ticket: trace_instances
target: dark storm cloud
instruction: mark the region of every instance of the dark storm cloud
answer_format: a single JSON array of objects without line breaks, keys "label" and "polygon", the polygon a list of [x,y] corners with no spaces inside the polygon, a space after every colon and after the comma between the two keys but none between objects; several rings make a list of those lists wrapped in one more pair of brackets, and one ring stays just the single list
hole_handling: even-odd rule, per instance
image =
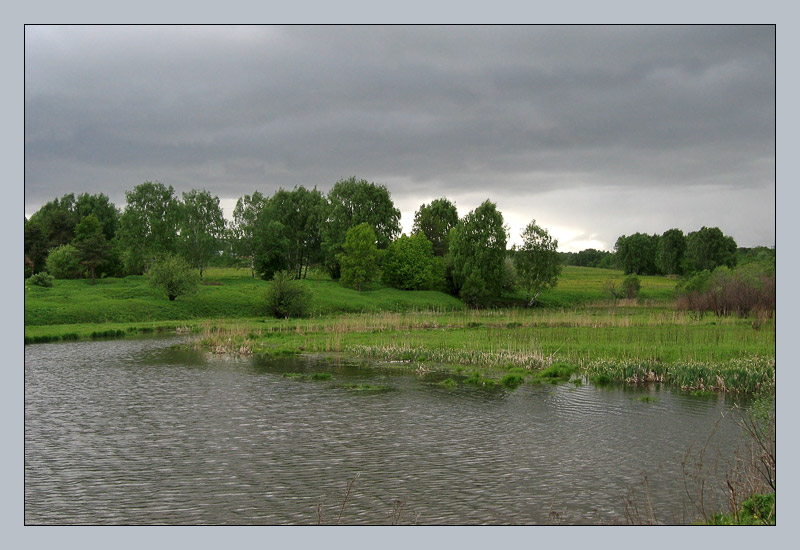
[{"label": "dark storm cloud", "polygon": [[[515,233],[532,218],[549,222],[565,249],[571,240],[611,247],[618,234],[717,225],[745,245],[774,244],[774,185],[775,53],[773,28],[752,26],[603,27],[26,27],[26,212],[65,192],[104,192],[122,207],[124,190],[154,178],[183,191],[204,186],[223,198],[233,199],[257,189],[270,193],[279,186],[307,185],[327,190],[336,180],[353,175],[388,185],[406,218],[420,203],[445,194],[457,202],[462,215],[487,197],[497,202]],[[737,222],[748,216],[761,221],[758,231]]]}]

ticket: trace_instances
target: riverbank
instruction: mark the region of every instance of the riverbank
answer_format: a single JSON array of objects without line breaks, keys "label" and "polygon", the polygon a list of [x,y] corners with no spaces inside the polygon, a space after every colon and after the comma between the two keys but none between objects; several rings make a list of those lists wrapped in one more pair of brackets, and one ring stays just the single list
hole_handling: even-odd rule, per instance
[{"label": "riverbank", "polygon": [[91,285],[86,281],[58,281],[53,289],[26,287],[25,343],[117,337],[163,332],[195,334],[197,345],[219,353],[259,353],[264,354],[339,353],[381,361],[401,361],[420,369],[435,365],[466,368],[500,379],[512,370],[530,374],[562,363],[595,379],[631,383],[658,381],[694,391],[752,392],[775,387],[775,319],[702,316],[676,310],[669,298],[677,281],[663,277],[646,277],[639,300],[604,300],[603,286],[622,272],[585,268],[567,268],[558,287],[543,297],[542,303],[568,303],[571,307],[505,308],[469,311],[454,297],[434,291],[408,292],[378,286],[361,294],[324,278],[301,281],[313,294],[313,312],[310,318],[282,320],[266,317],[261,304],[269,282],[248,277],[246,270],[210,269],[197,295],[170,302],[155,295],[140,276]]}]

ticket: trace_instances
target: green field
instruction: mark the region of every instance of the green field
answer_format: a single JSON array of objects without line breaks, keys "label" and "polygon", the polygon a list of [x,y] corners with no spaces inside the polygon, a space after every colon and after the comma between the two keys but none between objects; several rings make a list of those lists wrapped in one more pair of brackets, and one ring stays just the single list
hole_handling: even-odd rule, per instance
[{"label": "green field", "polygon": [[[642,277],[642,288],[638,300],[611,300],[605,290],[608,279],[621,283],[623,272],[593,268],[566,267],[557,287],[541,296],[541,306],[529,309],[514,307],[480,310],[467,309],[454,297],[434,291],[401,291],[376,285],[360,293],[321,277],[301,281],[313,294],[313,314],[307,319],[278,320],[266,316],[263,304],[269,282],[251,278],[247,269],[209,269],[197,294],[171,302],[150,288],[143,277],[99,280],[96,286],[82,280],[56,280],[54,288],[25,287],[25,340],[29,342],[124,336],[141,333],[179,330],[194,333],[203,347],[223,353],[341,353],[381,360],[402,361],[418,369],[434,365],[468,365],[476,368],[541,370],[559,362],[574,365],[591,375],[629,382],[660,380],[689,388],[751,391],[775,385],[775,319],[699,316],[675,310],[672,298],[677,280],[664,277]],[[505,296],[507,304],[518,304],[522,296]]]}]

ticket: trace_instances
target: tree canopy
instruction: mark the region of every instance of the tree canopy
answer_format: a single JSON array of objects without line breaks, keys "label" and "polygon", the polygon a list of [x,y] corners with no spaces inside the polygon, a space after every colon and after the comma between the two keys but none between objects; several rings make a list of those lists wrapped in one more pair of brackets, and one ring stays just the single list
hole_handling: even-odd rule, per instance
[{"label": "tree canopy", "polygon": [[159,182],[146,182],[137,186],[131,191],[126,191],[126,207],[120,218],[118,234],[120,244],[124,251],[124,261],[128,273],[139,274],[144,272],[149,264],[157,257],[164,254],[175,252],[175,244],[179,219],[178,205],[172,186],[166,187]]},{"label": "tree canopy", "polygon": [[204,268],[214,256],[218,253],[225,226],[225,222],[222,210],[219,204],[219,198],[211,195],[207,190],[192,190],[187,193],[183,193],[183,200],[178,209],[179,249],[191,266],[199,270],[199,274],[202,279]]},{"label": "tree canopy", "polygon": [[432,244],[434,255],[443,256],[449,251],[449,233],[458,222],[458,216],[456,206],[446,198],[440,198],[432,201],[429,205],[423,203],[415,214],[412,233],[423,233]]},{"label": "tree canopy", "polygon": [[468,213],[456,226],[452,231],[450,239],[450,250],[453,261],[453,280],[462,299],[470,305],[480,306],[486,305],[494,298],[499,297],[502,291],[505,272],[504,260],[506,255],[507,234],[502,215],[497,209],[495,204],[487,200],[474,210]]},{"label": "tree canopy", "polygon": [[376,235],[369,223],[363,223],[348,229],[342,248],[343,252],[339,254],[338,259],[341,265],[341,284],[354,288],[360,292],[363,285],[374,280],[378,271],[379,252],[376,243]]},{"label": "tree canopy", "polygon": [[557,240],[551,237],[545,228],[539,227],[533,219],[521,234],[523,242],[514,255],[518,279],[525,290],[529,308],[533,305],[542,291],[556,286],[561,272],[561,259],[557,250],[558,244]]}]

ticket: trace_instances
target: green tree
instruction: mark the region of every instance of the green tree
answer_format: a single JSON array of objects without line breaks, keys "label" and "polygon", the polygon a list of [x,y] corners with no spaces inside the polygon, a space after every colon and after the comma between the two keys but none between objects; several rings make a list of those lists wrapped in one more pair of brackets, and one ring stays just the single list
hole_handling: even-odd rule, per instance
[{"label": "green tree", "polygon": [[349,229],[342,247],[343,251],[338,257],[341,267],[341,284],[361,291],[363,285],[374,280],[378,271],[379,252],[376,243],[376,233],[368,223],[362,223]]},{"label": "green tree", "polygon": [[363,223],[369,224],[375,233],[377,249],[385,250],[389,244],[400,233],[400,211],[395,208],[389,192],[386,187],[352,177],[336,183],[328,194],[329,207],[326,220],[322,227],[323,248],[326,266],[334,278],[339,278],[341,270],[338,258],[342,251],[347,232],[350,228]]},{"label": "green tree", "polygon": [[95,216],[101,225],[102,231],[107,241],[111,241],[115,237],[118,226],[120,213],[116,207],[104,193],[93,195],[86,193],[81,193],[77,198],[74,205],[74,209],[77,219],[80,220],[91,214]]},{"label": "green tree", "polygon": [[79,220],[74,209],[75,202],[74,193],[64,195],[61,199],[57,198],[45,204],[31,216],[30,222],[38,224],[47,239],[48,249],[70,243],[74,237],[74,230]]},{"label": "green tree", "polygon": [[233,221],[231,225],[231,231],[234,242],[233,250],[237,257],[247,259],[251,270],[251,276],[255,278],[256,234],[256,223],[259,213],[264,206],[266,200],[260,192],[256,191],[251,195],[245,195],[237,200],[233,213]]},{"label": "green tree", "polygon": [[26,220],[24,228],[24,256],[32,262],[32,273],[38,273],[45,269],[45,264],[49,249],[49,245],[47,237],[43,230],[40,222],[33,220]]},{"label": "green tree", "polygon": [[432,201],[429,205],[423,203],[415,214],[412,233],[423,233],[433,245],[434,256],[443,256],[449,251],[449,235],[451,230],[458,222],[458,216],[456,206],[446,198],[440,198]]},{"label": "green tree", "polygon": [[199,275],[182,257],[172,254],[166,254],[150,265],[147,276],[150,286],[164,292],[170,301],[174,301],[179,296],[195,294],[199,284]]},{"label": "green tree", "polygon": [[663,233],[659,239],[656,251],[655,262],[657,268],[663,275],[682,274],[682,266],[686,248],[686,239],[683,232],[679,229],[674,228]]},{"label": "green tree", "polygon": [[688,273],[705,270],[713,271],[718,266],[734,267],[736,263],[737,244],[732,237],[727,236],[717,227],[703,227],[699,230],[689,233],[686,239],[685,270]]},{"label": "green tree", "polygon": [[111,246],[107,241],[101,224],[97,217],[93,214],[89,214],[76,226],[73,244],[78,251],[81,263],[88,268],[90,273],[92,284],[95,285],[95,274],[96,268],[108,259],[110,254]]},{"label": "green tree", "polygon": [[437,288],[442,285],[443,274],[440,268],[441,264],[434,255],[433,245],[423,233],[416,233],[410,236],[403,235],[389,245],[384,255],[382,264],[383,270],[382,279],[385,284],[403,290],[417,290]]},{"label": "green tree", "polygon": [[280,222],[268,219],[268,214],[265,208],[260,215],[256,225],[254,239],[256,247],[254,261],[255,270],[263,280],[271,280],[277,272],[289,269],[287,258],[290,244],[286,236],[287,230]]},{"label": "green tree", "polygon": [[143,273],[156,258],[167,253],[174,253],[179,218],[178,205],[172,186],[166,187],[159,182],[146,182],[135,187],[133,191],[126,191],[126,207],[120,218],[118,232],[119,244],[124,253],[124,262],[128,272],[134,274]]},{"label": "green tree", "polygon": [[183,255],[191,265],[199,270],[200,278],[202,278],[204,268],[215,255],[219,252],[225,224],[223,213],[219,203],[219,198],[211,195],[207,190],[192,190],[187,193],[183,192],[183,201],[179,206],[179,236],[178,245]]},{"label": "green tree", "polygon": [[450,238],[450,250],[453,260],[453,283],[459,290],[459,294],[467,304],[477,306],[487,305],[491,299],[499,297],[502,291],[505,269],[504,262],[506,254],[507,231],[504,226],[502,215],[497,209],[495,204],[487,200],[474,210],[469,213],[453,228]]},{"label": "green tree", "polygon": [[656,253],[659,237],[656,235],[649,235],[642,233],[636,233],[630,236],[620,236],[615,244],[616,258],[620,266],[627,275],[631,273],[638,274],[652,275],[658,272],[655,262]]},{"label": "green tree", "polygon": [[641,287],[641,282],[638,276],[631,274],[624,279],[622,283],[622,290],[625,294],[626,298],[632,299],[637,297]]},{"label": "green tree", "polygon": [[539,227],[533,219],[521,234],[522,244],[516,251],[514,255],[518,277],[526,293],[527,306],[532,307],[542,291],[555,287],[562,268],[559,254],[557,250],[558,245],[557,240],[551,237],[546,229]]},{"label": "green tree", "polygon": [[70,244],[64,244],[51,249],[47,257],[46,264],[47,272],[57,279],[71,279],[80,278],[84,272],[84,268],[82,267],[80,253],[75,247]]},{"label": "green tree", "polygon": [[279,222],[284,228],[281,236],[286,242],[285,255],[285,264],[292,271],[294,278],[304,278],[309,266],[322,261],[322,239],[321,228],[327,217],[327,200],[316,188],[309,190],[301,186],[291,191],[280,189],[266,202],[261,217],[259,217],[260,223]]}]

